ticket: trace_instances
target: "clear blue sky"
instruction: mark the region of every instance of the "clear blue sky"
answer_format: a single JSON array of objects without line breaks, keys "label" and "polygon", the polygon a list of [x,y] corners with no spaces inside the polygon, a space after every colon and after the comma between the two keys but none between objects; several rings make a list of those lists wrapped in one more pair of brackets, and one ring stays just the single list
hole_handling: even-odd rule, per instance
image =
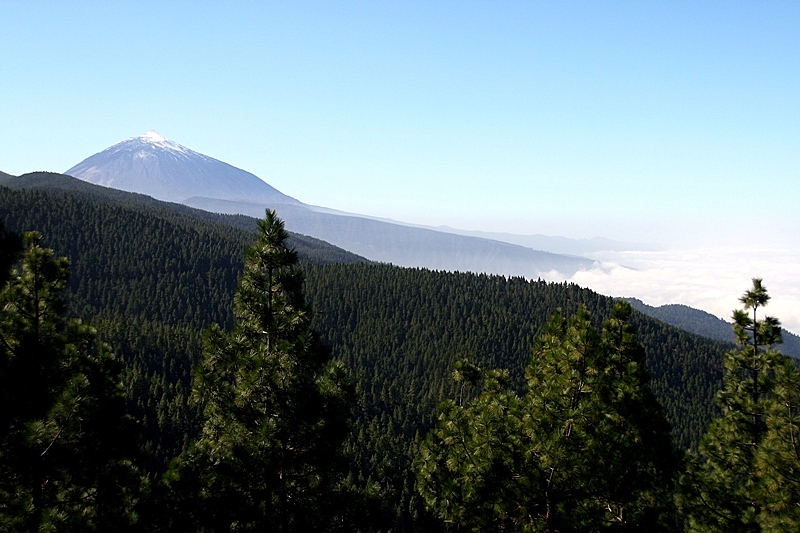
[{"label": "clear blue sky", "polygon": [[307,203],[412,222],[524,233],[662,241],[689,236],[719,241],[732,238],[735,220],[748,231],[773,227],[788,248],[800,247],[800,2],[595,1],[587,2],[380,2],[89,2],[0,0],[0,170],[14,174],[37,170],[63,171],[109,145],[152,129],[188,147],[252,172],[282,191]]}]

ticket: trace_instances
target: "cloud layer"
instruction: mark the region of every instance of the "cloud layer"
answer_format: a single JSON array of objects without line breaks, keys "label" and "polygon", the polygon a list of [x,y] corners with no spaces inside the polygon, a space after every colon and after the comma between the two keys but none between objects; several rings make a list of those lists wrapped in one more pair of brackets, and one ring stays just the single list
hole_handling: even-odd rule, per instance
[{"label": "cloud layer", "polygon": [[649,305],[682,304],[706,311],[726,320],[730,319],[733,310],[740,307],[738,299],[751,285],[751,278],[761,277],[772,298],[765,313],[777,317],[785,328],[794,333],[800,332],[800,252],[774,249],[756,251],[752,249],[734,250],[727,248],[657,251],[598,252],[593,258],[599,262],[594,269],[577,273],[567,280],[607,295],[622,297],[637,297]]}]

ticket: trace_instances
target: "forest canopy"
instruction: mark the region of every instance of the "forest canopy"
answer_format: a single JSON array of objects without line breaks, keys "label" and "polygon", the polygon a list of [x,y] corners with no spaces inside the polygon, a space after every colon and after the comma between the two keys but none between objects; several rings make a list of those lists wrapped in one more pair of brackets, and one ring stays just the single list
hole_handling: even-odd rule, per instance
[{"label": "forest canopy", "polygon": [[[3,527],[27,531],[47,522],[79,530],[112,526],[116,530],[223,530],[221,515],[204,515],[213,487],[233,487],[223,475],[273,470],[222,461],[226,457],[275,458],[269,443],[251,453],[234,445],[252,442],[254,415],[244,402],[294,367],[291,357],[316,361],[313,371],[293,377],[305,392],[285,404],[314,405],[307,431],[325,431],[327,417],[343,432],[323,438],[326,447],[307,451],[319,474],[303,493],[336,504],[335,512],[317,513],[316,530],[334,530],[333,521],[352,530],[469,529],[481,504],[513,530],[525,530],[517,513],[501,510],[503,499],[525,491],[529,510],[547,508],[547,500],[536,500],[538,474],[559,463],[563,486],[572,487],[607,503],[597,508],[568,499],[549,505],[576,520],[555,522],[562,531],[600,521],[702,530],[725,529],[706,515],[722,513],[736,524],[789,527],[797,500],[792,479],[796,379],[791,361],[771,351],[776,338],[760,339],[774,323],[756,314],[749,299],[738,319],[740,348],[684,333],[579,286],[518,278],[410,269],[366,262],[296,235],[282,238],[282,254],[298,248],[281,290],[285,324],[299,325],[302,342],[273,361],[257,339],[264,307],[244,313],[247,266],[257,261],[248,249],[264,237],[255,219],[216,217],[155,202],[47,187],[14,189],[0,187],[0,215],[11,231],[3,233],[3,394],[35,392],[31,406],[3,412]],[[42,349],[21,350],[28,329],[17,310],[34,256],[49,274],[47,328],[38,328]],[[761,480],[727,494],[708,485],[733,459],[720,458],[719,424],[741,424],[743,411],[753,428],[736,430],[738,449],[757,449],[737,476],[752,475]],[[477,446],[507,452],[507,460],[486,463],[449,481],[437,464],[446,456],[454,466],[463,460],[448,446],[448,430]],[[589,456],[610,464],[633,455],[641,457],[640,478],[589,475]],[[479,488],[453,499],[466,510],[448,516],[430,494],[444,494],[435,483]],[[268,494],[289,493],[289,486],[224,509],[248,514],[239,524],[257,524]],[[23,454],[53,456],[63,442],[62,460],[16,473]],[[594,392],[573,406],[567,393],[583,371]],[[535,433],[541,449],[562,450],[547,462],[519,441]],[[576,440],[563,439],[564,413],[574,408]],[[569,465],[576,441],[587,447],[585,465]],[[67,413],[80,412],[81,420],[105,420],[102,425],[69,426]],[[584,340],[587,367],[574,367],[579,338]],[[50,354],[41,361],[19,364],[16,353]],[[697,504],[713,492],[721,499],[710,512]],[[194,516],[179,524],[169,518],[188,505]],[[95,461],[76,475],[74,458],[88,455]],[[474,416],[487,429],[481,434],[464,434]],[[739,382],[752,384],[741,399],[727,392]],[[617,414],[602,423],[581,424],[600,412]],[[271,368],[272,378],[261,383],[251,368]],[[50,503],[71,501],[79,494],[83,504],[55,508]],[[684,450],[691,450],[685,472],[677,462]],[[206,470],[209,454],[224,471]],[[501,483],[510,474],[526,486]],[[653,414],[644,421],[631,416],[633,411]],[[41,232],[22,241],[17,235],[32,230]],[[602,439],[611,433],[621,438],[612,445]],[[36,490],[47,471],[48,490]],[[233,393],[231,382],[251,385]],[[427,487],[423,473],[437,471]],[[236,417],[224,417],[224,409],[235,408]],[[281,432],[303,431],[290,423]],[[101,454],[90,447],[108,442]],[[101,494],[115,504],[99,505]],[[75,397],[96,399],[70,404]],[[257,412],[275,411],[265,403]],[[730,353],[745,353],[732,363]]]}]

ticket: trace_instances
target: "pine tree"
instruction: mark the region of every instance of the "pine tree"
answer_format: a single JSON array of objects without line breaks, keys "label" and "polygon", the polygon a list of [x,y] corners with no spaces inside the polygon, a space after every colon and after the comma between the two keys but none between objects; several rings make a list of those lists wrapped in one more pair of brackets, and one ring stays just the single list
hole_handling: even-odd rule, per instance
[{"label": "pine tree", "polygon": [[673,526],[671,499],[676,458],[670,442],[669,427],[648,385],[644,350],[636,341],[634,328],[628,323],[633,310],[628,302],[617,302],[599,334],[595,329],[588,313],[583,308],[567,323],[557,313],[552,319],[547,333],[537,345],[536,353],[527,371],[529,392],[526,397],[527,433],[535,443],[529,460],[548,474],[542,481],[543,511],[542,517],[547,531],[572,531],[614,529],[668,530]]},{"label": "pine tree", "polygon": [[[426,437],[414,465],[417,476],[417,488],[428,510],[453,529],[478,531],[499,530],[514,530],[529,502],[528,486],[530,481],[519,469],[522,432],[520,416],[519,397],[508,388],[508,375],[503,371],[489,370],[483,378],[483,392],[466,408],[451,399],[440,404],[439,424]],[[460,361],[453,375],[458,379],[465,367],[471,373],[478,369],[473,365]]]},{"label": "pine tree", "polygon": [[[793,439],[797,432],[791,425],[796,423],[798,374],[781,354],[771,349],[773,345],[781,341],[779,320],[769,316],[759,317],[758,310],[766,305],[770,298],[760,279],[754,278],[752,287],[739,299],[745,308],[734,311],[733,316],[739,349],[727,352],[724,362],[724,386],[716,397],[722,415],[713,421],[701,441],[697,453],[690,456],[682,486],[680,502],[687,519],[687,528],[692,531],[761,531],[763,524],[777,519],[765,507],[767,501],[782,493],[781,488],[767,483],[772,476],[767,476],[763,467],[771,463],[770,448],[786,452],[782,438]],[[782,408],[787,408],[786,419],[790,425],[785,425],[774,413]]]},{"label": "pine tree", "polygon": [[764,498],[762,511],[758,517],[763,530],[772,531],[800,531],[800,372],[795,362],[786,357],[782,357],[779,365],[776,369],[772,400],[766,412],[765,429],[763,437],[755,455],[756,468],[759,473]]},{"label": "pine tree", "polygon": [[121,367],[106,345],[98,341],[94,329],[80,321],[64,319],[65,304],[61,295],[69,275],[67,259],[54,257],[53,251],[40,247],[40,234],[31,231],[24,236],[24,252],[19,266],[12,271],[7,284],[0,293],[0,341],[0,407],[0,529],[18,531],[56,530],[61,531],[123,530],[135,522],[134,507],[139,481],[130,459],[135,456],[135,434],[130,420],[125,414],[125,404],[120,381]]},{"label": "pine tree", "polygon": [[454,530],[563,531],[598,531],[607,529],[668,530],[673,526],[671,499],[676,460],[669,438],[669,428],[647,384],[643,349],[636,343],[633,329],[628,322],[632,308],[625,302],[619,302],[600,333],[594,327],[587,311],[582,307],[569,323],[557,311],[551,318],[546,333],[539,338],[527,371],[528,391],[521,399],[500,385],[505,381],[492,374],[478,399],[465,409],[450,401],[442,404],[438,427],[427,436],[415,466],[418,478],[418,489],[428,508]]},{"label": "pine tree", "polygon": [[177,492],[197,485],[201,491],[187,504],[197,521],[187,528],[204,531],[255,530],[286,531],[334,530],[337,507],[343,505],[336,490],[341,481],[342,466],[339,450],[348,431],[354,393],[342,364],[333,361],[310,326],[311,312],[302,295],[303,275],[298,266],[297,254],[286,245],[288,234],[273,210],[258,225],[258,241],[246,251],[244,270],[235,295],[235,326],[229,334],[213,326],[206,336],[203,357],[195,376],[194,399],[204,405],[204,424],[199,442],[174,465],[170,483]]}]

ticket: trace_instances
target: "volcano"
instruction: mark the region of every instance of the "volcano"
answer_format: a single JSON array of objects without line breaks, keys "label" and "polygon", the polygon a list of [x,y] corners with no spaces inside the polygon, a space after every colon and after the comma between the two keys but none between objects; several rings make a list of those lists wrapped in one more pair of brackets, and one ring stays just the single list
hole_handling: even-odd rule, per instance
[{"label": "volcano", "polygon": [[253,174],[187,148],[163,137],[154,131],[149,131],[143,135],[120,142],[88,158],[66,171],[67,175],[95,184],[125,191],[145,194],[161,200],[181,203],[195,197],[269,204],[303,205],[298,201],[280,192]]}]

